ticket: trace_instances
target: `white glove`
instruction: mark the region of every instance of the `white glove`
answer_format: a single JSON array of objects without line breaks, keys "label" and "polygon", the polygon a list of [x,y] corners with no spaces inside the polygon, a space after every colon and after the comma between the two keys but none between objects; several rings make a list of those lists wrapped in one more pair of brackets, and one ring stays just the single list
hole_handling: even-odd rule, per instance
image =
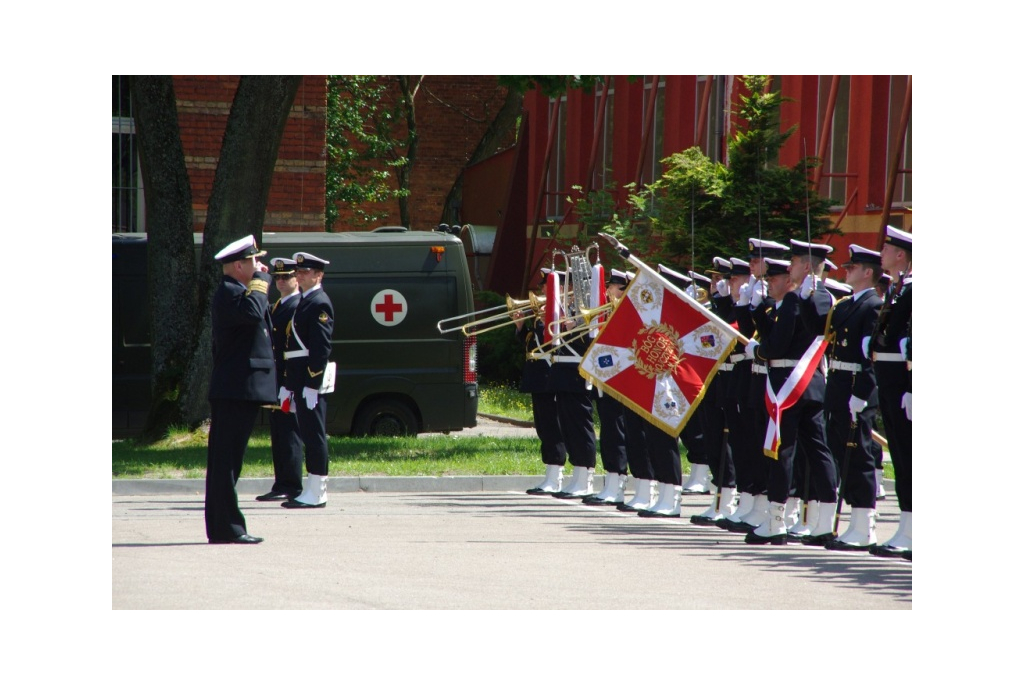
[{"label": "white glove", "polygon": [[716,284],[716,289],[719,295],[723,297],[726,297],[730,295],[729,286],[728,282],[724,278],[719,280]]},{"label": "white glove", "polygon": [[751,290],[750,303],[750,307],[757,307],[762,303],[765,293],[765,283],[759,280],[753,286]]},{"label": "white glove", "polygon": [[866,359],[871,360],[870,347],[871,336],[866,336],[862,338],[862,349],[863,355]]},{"label": "white glove", "polygon": [[905,337],[899,340],[899,348],[902,356],[905,361],[908,355],[907,351],[909,342],[909,338]]},{"label": "white glove", "polygon": [[751,287],[749,284],[741,284],[739,291],[739,298],[737,302],[738,306],[745,306],[749,305],[751,297],[750,291]]},{"label": "white glove", "polygon": [[687,295],[691,297],[692,298],[696,299],[697,296],[696,291],[693,285],[691,283],[691,285],[687,287],[685,291]]},{"label": "white glove", "polygon": [[813,274],[808,274],[804,279],[801,285],[799,296],[800,298],[805,300],[809,298],[815,287],[815,278]]},{"label": "white glove", "polygon": [[302,394],[305,400],[307,408],[311,410],[315,408],[317,404],[319,395],[317,389],[304,386]]},{"label": "white glove", "polygon": [[908,392],[903,394],[901,402],[901,407],[905,409],[906,414],[909,421],[912,421],[912,392]]},{"label": "white glove", "polygon": [[293,396],[292,392],[282,386],[279,390],[279,404],[284,412],[295,412]]},{"label": "white glove", "polygon": [[744,349],[747,358],[754,358],[754,351],[759,344],[756,340],[749,340]]},{"label": "white glove", "polygon": [[867,401],[863,399],[851,395],[849,402],[849,407],[852,419],[857,421],[858,414],[867,406]]}]

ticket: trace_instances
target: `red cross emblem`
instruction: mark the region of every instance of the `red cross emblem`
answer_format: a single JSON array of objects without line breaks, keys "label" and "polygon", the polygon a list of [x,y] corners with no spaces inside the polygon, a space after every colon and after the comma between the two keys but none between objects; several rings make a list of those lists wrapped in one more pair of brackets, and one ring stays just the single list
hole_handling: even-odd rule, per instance
[{"label": "red cross emblem", "polygon": [[407,303],[403,295],[395,290],[387,289],[377,293],[371,301],[371,314],[378,323],[385,326],[394,326],[404,320],[408,310]]}]

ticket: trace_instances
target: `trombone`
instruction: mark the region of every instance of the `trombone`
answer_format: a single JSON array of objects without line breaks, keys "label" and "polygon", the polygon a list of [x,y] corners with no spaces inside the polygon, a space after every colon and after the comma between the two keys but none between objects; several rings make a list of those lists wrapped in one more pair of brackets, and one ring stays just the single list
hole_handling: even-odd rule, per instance
[{"label": "trombone", "polygon": [[567,316],[548,323],[548,333],[553,336],[552,326],[583,318],[584,324],[566,333],[562,334],[560,340],[553,342],[549,348],[531,352],[528,356],[533,359],[544,359],[564,347],[589,335],[591,331],[598,330],[608,321],[594,320],[604,314],[614,312],[617,307],[622,300],[618,299],[606,303],[598,307],[592,308],[581,308],[576,316]]},{"label": "trombone", "polygon": [[[531,316],[539,316],[547,298],[530,293],[527,300],[516,300],[507,295],[505,304],[441,320],[437,324],[438,330],[442,334],[460,331],[467,337],[484,333],[515,323],[514,314],[519,313],[525,314],[529,311]],[[455,322],[500,310],[505,311],[461,324]],[[492,324],[478,327],[484,324]],[[444,328],[448,325],[452,327]]]}]

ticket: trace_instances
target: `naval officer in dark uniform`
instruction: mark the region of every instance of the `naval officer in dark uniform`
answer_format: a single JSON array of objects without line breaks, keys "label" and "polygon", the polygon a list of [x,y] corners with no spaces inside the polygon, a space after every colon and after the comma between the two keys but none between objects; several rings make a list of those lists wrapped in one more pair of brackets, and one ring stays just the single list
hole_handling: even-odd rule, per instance
[{"label": "naval officer in dark uniform", "polygon": [[[768,483],[769,517],[761,525],[748,533],[745,541],[749,544],[786,545],[787,539],[786,504],[792,489],[795,452],[798,441],[802,453],[806,456],[811,479],[820,499],[818,526],[804,539],[822,545],[831,538],[832,522],[836,508],[836,471],[826,440],[824,414],[825,377],[816,365],[809,373],[809,381],[792,405],[781,413],[777,459],[770,464]],[[766,258],[769,291],[776,304],[756,326],[762,332],[760,344],[752,340],[747,346],[758,361],[768,366],[768,382],[781,401],[784,387],[801,359],[810,348],[816,337],[823,334],[832,299],[823,286],[810,288],[807,295],[816,308],[817,316],[813,326],[808,325],[808,317],[801,314],[800,296],[797,291],[807,275],[813,275],[819,282],[822,278],[824,256],[831,247],[791,242],[795,245],[791,263]]]},{"label": "naval officer in dark uniform", "polygon": [[285,389],[291,393],[289,400],[295,404],[300,436],[304,445],[307,476],[302,492],[298,497],[282,503],[285,508],[323,508],[327,501],[328,459],[326,427],[326,399],[320,392],[331,353],[334,318],[333,304],[322,287],[323,271],[330,262],[305,252],[298,252],[293,255],[301,296],[287,330],[285,353]]},{"label": "naval officer in dark uniform", "polygon": [[[256,497],[256,501],[279,501],[297,497],[302,492],[303,445],[298,429],[295,406],[289,401],[286,407],[271,409],[269,419],[275,479],[270,492]],[[287,258],[275,258],[271,260],[271,272],[275,285],[281,296],[271,307],[272,331],[279,397],[284,398],[289,394],[284,385],[285,365],[283,355],[286,339],[286,328],[292,317],[300,297],[295,271],[295,261]]]},{"label": "naval officer in dark uniform", "polygon": [[900,519],[896,533],[888,540],[869,550],[874,555],[890,557],[904,557],[912,551],[912,424],[910,411],[911,397],[910,373],[906,366],[912,307],[912,234],[888,225],[880,254],[882,268],[890,273],[893,282],[884,300],[872,342],[872,358],[878,383],[879,405],[894,471],[896,493],[900,510]]},{"label": "naval officer in dark uniform", "polygon": [[840,466],[840,477],[844,498],[851,508],[849,528],[836,539],[826,543],[826,549],[845,551],[866,551],[877,542],[875,520],[876,500],[875,459],[871,446],[873,442],[871,434],[878,408],[878,397],[875,373],[870,361],[870,340],[882,303],[874,288],[881,271],[880,253],[852,244],[850,248],[850,259],[843,264],[853,293],[837,302],[830,316],[831,345],[829,349],[829,374],[827,379],[825,400],[828,442],[830,450]]},{"label": "naval officer in dark uniform", "polygon": [[566,448],[559,424],[555,394],[548,386],[550,363],[542,357],[545,353],[544,337],[544,310],[542,305],[530,324],[526,324],[524,312],[516,311],[510,314],[515,322],[517,341],[524,346],[526,355],[519,387],[520,392],[530,393],[535,430],[540,441],[542,462],[545,466],[545,479],[535,487],[527,490],[527,494],[550,495],[560,490],[562,486],[563,470],[566,457]]},{"label": "naval officer in dark uniform", "polygon": [[241,471],[245,451],[261,405],[276,401],[275,368],[267,292],[270,281],[266,266],[257,261],[265,252],[259,251],[252,235],[231,243],[214,256],[222,265],[222,280],[213,297],[211,308],[213,367],[208,398],[211,406],[211,422],[208,444],[205,508],[206,533],[210,543],[259,543],[263,539],[248,534],[244,517],[239,509],[235,487]]}]

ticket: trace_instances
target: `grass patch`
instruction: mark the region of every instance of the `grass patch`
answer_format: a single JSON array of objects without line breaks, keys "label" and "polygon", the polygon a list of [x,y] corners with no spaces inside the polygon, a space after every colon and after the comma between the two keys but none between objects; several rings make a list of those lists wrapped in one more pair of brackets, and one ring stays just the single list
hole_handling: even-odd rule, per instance
[{"label": "grass patch", "polygon": [[482,413],[503,416],[520,420],[533,421],[531,397],[529,393],[520,392],[516,386],[494,384],[496,385],[482,385],[479,389],[478,411]]},{"label": "grass patch", "polygon": [[[402,438],[368,438],[334,437],[328,439],[330,474],[337,476],[441,476],[464,475],[530,475],[543,473],[538,440],[534,438],[498,438],[450,434]],[[117,441],[112,444],[112,470],[114,478],[205,478],[206,460],[206,435],[199,431],[193,433],[176,432],[163,441],[147,446],[132,440]],[[269,432],[257,430],[250,440],[243,467],[243,477],[274,477]]]}]

